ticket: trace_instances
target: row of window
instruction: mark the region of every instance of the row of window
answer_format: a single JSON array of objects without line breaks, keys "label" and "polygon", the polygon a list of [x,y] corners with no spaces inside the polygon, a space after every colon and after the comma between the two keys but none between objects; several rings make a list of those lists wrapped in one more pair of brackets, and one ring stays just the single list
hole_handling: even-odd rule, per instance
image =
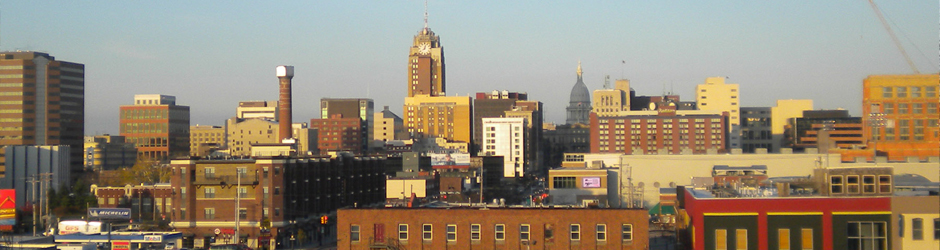
[{"label": "row of window", "polygon": [[882,87],[882,98],[906,98],[937,97],[937,87],[929,86],[925,87],[914,86],[910,87]]},{"label": "row of window", "polygon": [[891,181],[892,175],[861,175],[861,183],[858,181],[860,180],[859,175],[832,175],[830,178],[830,194],[857,194],[861,192],[865,194],[886,193],[891,193],[892,191]]},{"label": "row of window", "polygon": [[[594,231],[595,235],[594,239],[598,241],[608,241],[607,224],[596,224]],[[581,224],[570,224],[568,232],[570,241],[580,241],[582,238]],[[433,232],[434,228],[433,224],[421,224],[421,239],[424,241],[433,241]],[[507,228],[505,224],[496,224],[494,227],[493,239],[497,241],[505,241]],[[633,229],[632,224],[621,224],[621,241],[628,242],[633,240]],[[457,241],[458,229],[458,224],[447,224],[445,229],[447,242]],[[481,224],[471,224],[468,231],[470,240],[474,241],[478,241],[482,239]],[[531,228],[530,224],[521,224],[519,227],[519,240],[525,242],[529,241],[531,236]],[[398,224],[398,241],[409,241],[409,224]],[[543,242],[554,240],[554,228],[553,224],[545,224],[543,232]],[[360,225],[352,224],[350,227],[350,241],[357,242],[361,241]],[[380,224],[376,224],[376,228],[380,228]]]},{"label": "row of window", "polygon": [[[924,240],[924,223],[922,218],[914,218],[910,220],[911,226],[911,238],[914,240]],[[940,218],[933,218],[933,240],[940,240]],[[907,221],[903,216],[899,216],[899,221],[900,223],[898,233],[899,237],[904,237],[906,227],[904,225]]]},{"label": "row of window", "polygon": [[[924,114],[925,109],[923,103],[899,103],[896,105],[893,103],[883,103],[883,110],[884,114]],[[938,114],[938,103],[926,103],[926,114]],[[897,109],[894,108],[897,107]]]}]

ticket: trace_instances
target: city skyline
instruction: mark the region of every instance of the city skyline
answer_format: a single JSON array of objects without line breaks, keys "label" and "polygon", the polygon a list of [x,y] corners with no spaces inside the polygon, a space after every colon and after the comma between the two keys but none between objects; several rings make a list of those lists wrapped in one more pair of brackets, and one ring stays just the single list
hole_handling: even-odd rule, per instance
[{"label": "city skyline", "polygon": [[[846,1],[815,3],[766,2],[564,3],[431,1],[429,5],[429,26],[441,39],[448,63],[448,96],[503,90],[528,93],[530,99],[544,102],[545,122],[564,123],[569,91],[577,80],[575,71],[579,60],[583,63],[584,81],[591,91],[602,88],[604,76],[629,78],[638,95],[658,95],[672,90],[686,101],[694,100],[694,87],[712,76],[726,76],[728,83],[741,84],[741,107],[773,106],[776,99],[813,99],[816,109],[847,108],[853,116],[861,115],[862,80],[869,75],[913,73],[866,1]],[[33,50],[49,53],[59,59],[85,64],[86,134],[118,133],[118,106],[131,103],[135,94],[160,94],[177,96],[179,104],[192,107],[192,125],[221,125],[233,115],[240,101],[277,99],[277,82],[273,68],[277,65],[295,65],[297,74],[294,80],[294,116],[300,121],[318,117],[319,98],[373,98],[377,107],[387,106],[400,116],[407,82],[406,61],[413,36],[423,28],[423,1],[400,2],[300,3],[260,3],[240,2],[224,6],[214,3],[134,3],[10,2],[0,5],[0,51]],[[921,73],[937,73],[939,51],[936,44],[938,2],[877,2]],[[45,13],[44,18],[33,18],[33,13]]]}]

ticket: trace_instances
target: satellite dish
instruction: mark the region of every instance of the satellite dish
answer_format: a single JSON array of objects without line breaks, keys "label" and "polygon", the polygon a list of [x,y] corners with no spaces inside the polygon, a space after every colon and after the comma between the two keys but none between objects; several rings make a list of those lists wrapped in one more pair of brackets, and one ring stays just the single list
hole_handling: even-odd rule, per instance
[{"label": "satellite dish", "polygon": [[649,110],[655,110],[656,108],[656,103],[652,103],[652,101],[649,105]]},{"label": "satellite dish", "polygon": [[654,182],[653,186],[656,188],[659,188],[660,187],[660,183],[658,182]]},{"label": "satellite dish", "polygon": [[670,187],[675,188],[676,187],[676,183],[674,182],[670,182],[669,185]]},{"label": "satellite dish", "polygon": [[643,188],[644,187],[644,183],[643,182],[639,182],[638,186],[639,188]]}]

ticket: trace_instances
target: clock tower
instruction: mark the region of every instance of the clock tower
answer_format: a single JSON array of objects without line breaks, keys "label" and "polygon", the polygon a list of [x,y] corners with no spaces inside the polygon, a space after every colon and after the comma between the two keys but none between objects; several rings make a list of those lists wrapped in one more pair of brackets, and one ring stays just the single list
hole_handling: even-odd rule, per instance
[{"label": "clock tower", "polygon": [[445,96],[445,75],[443,50],[438,36],[428,28],[427,21],[427,10],[425,13],[425,27],[414,37],[412,47],[410,48],[408,66],[408,97],[413,97],[418,95],[439,96]]}]

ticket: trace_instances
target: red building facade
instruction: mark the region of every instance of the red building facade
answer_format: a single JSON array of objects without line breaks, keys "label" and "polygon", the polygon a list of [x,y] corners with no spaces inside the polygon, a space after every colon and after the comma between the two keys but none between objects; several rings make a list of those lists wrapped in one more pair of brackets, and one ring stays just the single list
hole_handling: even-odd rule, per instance
[{"label": "red building facade", "polygon": [[318,145],[320,150],[332,152],[342,151],[351,152],[355,154],[363,153],[365,145],[361,137],[368,132],[362,130],[362,120],[357,117],[346,118],[341,115],[334,115],[326,119],[311,119],[310,124],[310,128],[318,130]]},{"label": "red building facade", "polygon": [[623,116],[600,117],[595,113],[590,114],[590,131],[591,153],[657,154],[679,154],[685,151],[694,154],[705,154],[711,149],[718,153],[726,151],[726,143],[728,122],[727,113],[717,114],[698,111],[676,111],[674,107],[670,109],[665,108],[655,111],[637,111],[625,112]]}]

